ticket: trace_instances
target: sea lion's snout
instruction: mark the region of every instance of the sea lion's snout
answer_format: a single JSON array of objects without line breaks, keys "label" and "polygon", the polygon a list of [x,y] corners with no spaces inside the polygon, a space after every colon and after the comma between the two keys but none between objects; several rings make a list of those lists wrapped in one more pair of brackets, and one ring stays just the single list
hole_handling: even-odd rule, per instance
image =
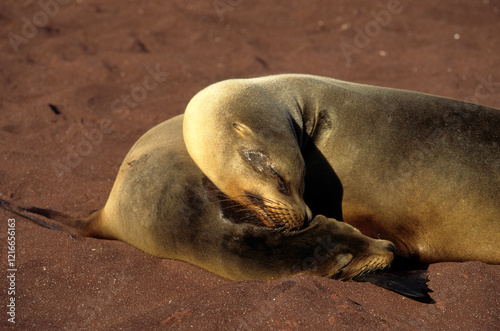
[{"label": "sea lion's snout", "polygon": [[313,214],[309,207],[305,203],[301,206],[297,206],[289,207],[287,212],[283,214],[282,222],[280,222],[280,226],[288,228],[302,228],[307,226],[311,222],[313,218]]},{"label": "sea lion's snout", "polygon": [[[246,192],[240,203],[253,213],[265,226],[273,228],[283,228],[296,229],[301,228],[308,224],[313,218],[313,214],[309,207],[304,203],[292,203],[288,201],[284,201],[267,197],[265,198],[259,194]],[[242,198],[235,198],[235,201],[237,201]]]},{"label": "sea lion's snout", "polygon": [[378,254],[386,256],[387,259],[393,260],[394,257],[396,253],[396,248],[394,244],[390,241],[381,239],[371,239],[373,240],[372,249],[372,253],[374,254]]},{"label": "sea lion's snout", "polygon": [[388,242],[387,245],[387,249],[388,251],[393,253],[394,255],[396,252],[396,247],[390,242]]}]

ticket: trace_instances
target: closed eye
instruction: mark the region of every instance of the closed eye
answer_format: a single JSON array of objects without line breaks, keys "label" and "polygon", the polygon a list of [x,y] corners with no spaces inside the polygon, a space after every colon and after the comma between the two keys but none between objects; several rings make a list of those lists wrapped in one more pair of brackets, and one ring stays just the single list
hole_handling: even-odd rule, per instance
[{"label": "closed eye", "polygon": [[290,190],[284,179],[271,167],[270,166],[271,173],[277,180],[277,187],[278,191],[286,195],[288,195],[290,194]]}]

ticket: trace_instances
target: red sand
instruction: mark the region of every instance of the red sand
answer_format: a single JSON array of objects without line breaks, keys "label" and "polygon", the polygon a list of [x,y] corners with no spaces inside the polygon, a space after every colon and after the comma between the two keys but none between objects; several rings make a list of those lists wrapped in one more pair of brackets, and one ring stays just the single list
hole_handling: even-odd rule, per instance
[{"label": "red sand", "polygon": [[[475,101],[500,108],[500,1],[401,1],[398,6],[388,5],[398,1],[248,1],[242,0],[188,1],[58,0],[43,0],[51,5],[42,9],[37,1],[4,0],[0,5],[0,69],[1,74],[0,105],[0,198],[22,204],[49,208],[79,216],[104,206],[121,161],[131,146],[147,129],[181,112],[195,92],[215,81],[236,77],[250,77],[287,72],[311,73],[357,82],[414,90]],[[183,262],[154,258],[121,242],[72,237],[65,233],[47,230],[16,216],[15,325],[23,329],[76,328],[157,328],[166,327],[204,329],[300,329],[308,326],[317,329],[457,329],[494,330],[500,325],[500,267],[478,263],[438,263],[428,268],[435,305],[421,304],[367,283],[345,283],[333,280],[302,276],[273,282],[229,281]],[[7,275],[7,220],[13,215],[0,210],[2,267]],[[7,321],[8,279],[4,275],[1,282],[1,326],[13,326]]]}]

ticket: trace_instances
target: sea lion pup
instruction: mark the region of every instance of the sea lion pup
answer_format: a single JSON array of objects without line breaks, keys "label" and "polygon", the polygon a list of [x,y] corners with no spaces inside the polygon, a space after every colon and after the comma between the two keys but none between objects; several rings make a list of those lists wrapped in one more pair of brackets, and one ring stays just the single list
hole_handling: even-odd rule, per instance
[{"label": "sea lion pup", "polygon": [[[239,206],[226,199],[206,178],[188,155],[183,140],[181,115],[156,126],[139,139],[124,159],[105,207],[85,218],[70,218],[60,213],[39,208],[20,208],[0,199],[0,206],[50,228],[64,230],[78,235],[121,240],[154,256],[186,261],[229,279],[238,280],[250,279],[269,280],[303,273],[346,280],[358,277],[366,273],[387,267],[394,258],[394,246],[388,241],[369,238],[348,224],[318,215],[305,229],[286,231],[265,227],[259,220]],[[44,220],[40,215],[50,218]]]},{"label": "sea lion pup", "polygon": [[423,263],[475,260],[496,264],[500,263],[500,110],[427,94],[351,83],[310,75],[288,74],[249,79],[238,79],[219,82],[201,91],[190,101],[185,113],[183,131],[188,152],[201,170],[223,192],[251,210],[269,226],[295,228],[307,222],[310,214],[323,214],[353,225],[367,235],[388,240],[395,243],[399,255],[416,258]]}]

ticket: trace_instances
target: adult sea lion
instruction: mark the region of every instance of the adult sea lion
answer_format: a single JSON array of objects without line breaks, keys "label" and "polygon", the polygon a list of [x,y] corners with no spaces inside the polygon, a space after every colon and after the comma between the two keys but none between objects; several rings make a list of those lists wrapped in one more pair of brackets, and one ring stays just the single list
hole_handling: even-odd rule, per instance
[{"label": "adult sea lion", "polygon": [[351,224],[369,236],[386,239],[395,243],[398,254],[425,262],[480,260],[489,263],[500,264],[500,110],[451,99],[407,91],[350,83],[328,78],[308,75],[288,74],[249,79],[238,79],[219,82],[199,92],[190,102],[185,112],[183,132],[188,152],[203,173],[224,193],[249,209],[268,226],[295,228],[307,223],[312,214],[322,214]]},{"label": "adult sea lion", "polygon": [[[60,229],[79,235],[121,240],[157,257],[183,260],[230,279],[238,280],[249,279],[267,280],[303,273],[346,280],[359,277],[363,274],[387,267],[394,259],[394,246],[388,241],[369,238],[350,225],[317,215],[307,227],[299,230],[287,231],[263,226],[257,218],[240,206],[228,199],[210,183],[188,155],[183,141],[182,128],[183,116],[181,115],[156,126],[141,137],[132,148],[123,161],[105,207],[84,218],[71,218],[54,211],[38,208],[22,208],[0,199],[0,206],[49,228]],[[387,282],[383,286],[400,292]],[[381,285],[370,278],[366,280]],[[403,289],[403,294],[412,294]]]}]

